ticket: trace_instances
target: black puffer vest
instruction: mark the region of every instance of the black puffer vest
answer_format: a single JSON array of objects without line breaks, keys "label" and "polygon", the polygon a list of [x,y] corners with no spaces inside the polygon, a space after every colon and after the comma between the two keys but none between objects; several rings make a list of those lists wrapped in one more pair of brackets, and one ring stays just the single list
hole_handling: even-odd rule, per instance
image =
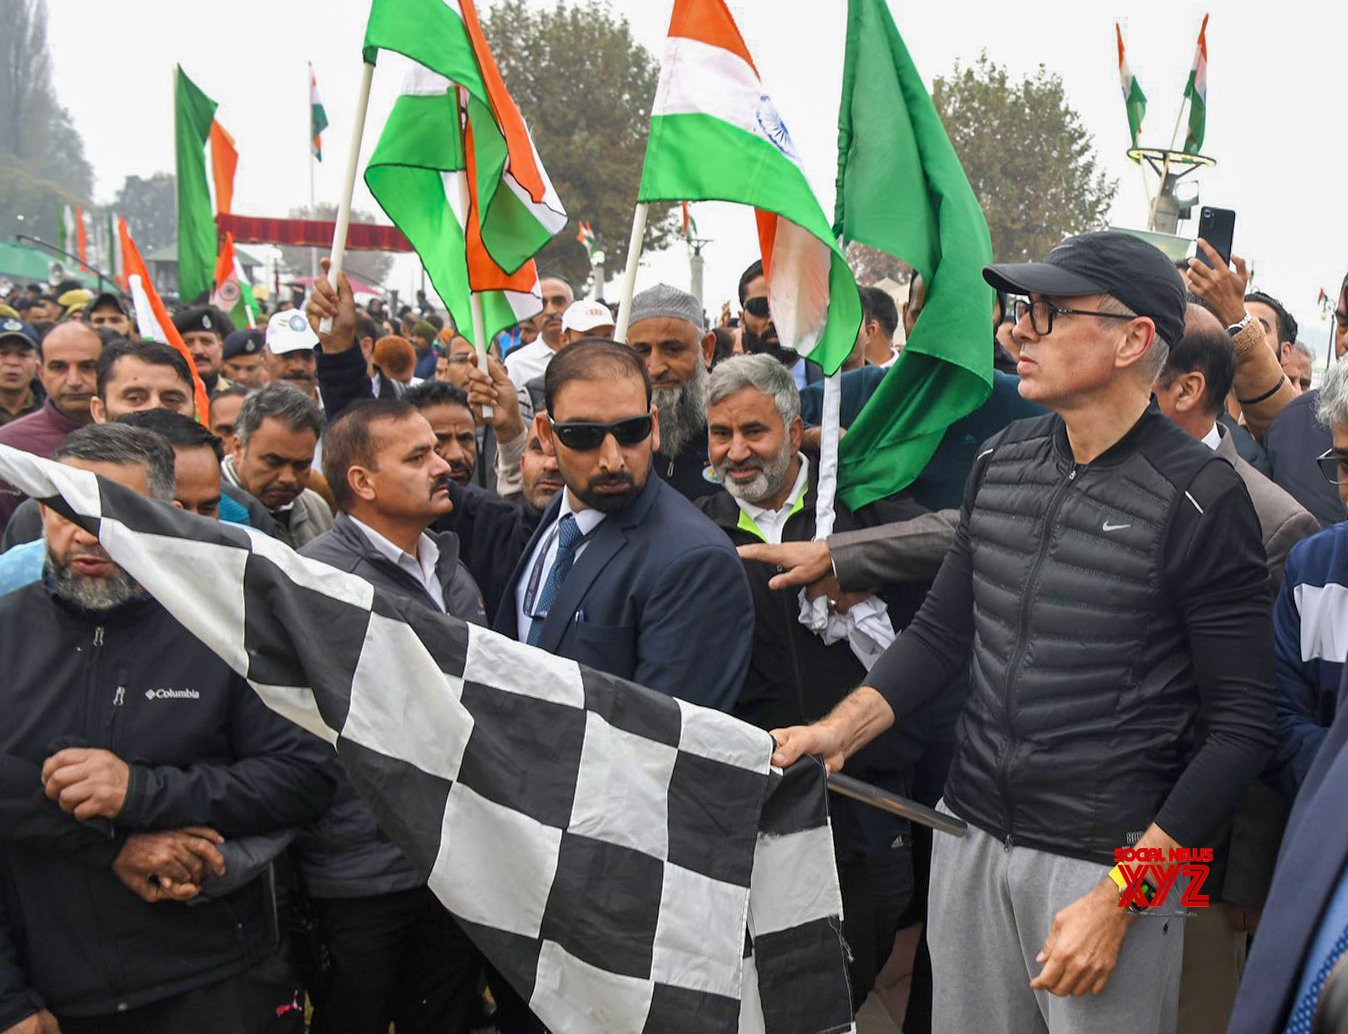
[{"label": "black puffer vest", "polygon": [[1185,629],[1162,577],[1165,539],[1178,507],[1203,504],[1185,497],[1228,487],[1229,466],[1162,416],[1153,406],[1123,440],[1090,465],[1075,464],[1059,417],[1019,421],[989,443],[975,470],[974,504],[970,520],[974,606],[971,688],[946,789],[946,801],[957,813],[1005,842],[1113,864],[1113,851],[1147,828],[1193,752],[1198,699]]}]

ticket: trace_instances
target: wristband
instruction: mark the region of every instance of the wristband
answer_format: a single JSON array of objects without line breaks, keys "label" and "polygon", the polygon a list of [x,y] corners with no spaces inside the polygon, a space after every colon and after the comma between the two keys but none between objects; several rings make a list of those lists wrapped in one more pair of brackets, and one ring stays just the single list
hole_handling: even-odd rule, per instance
[{"label": "wristband", "polygon": [[1242,406],[1253,405],[1260,403],[1268,399],[1278,392],[1287,380],[1286,374],[1283,373],[1273,387],[1264,393],[1252,399],[1245,399],[1237,398],[1237,402]]}]

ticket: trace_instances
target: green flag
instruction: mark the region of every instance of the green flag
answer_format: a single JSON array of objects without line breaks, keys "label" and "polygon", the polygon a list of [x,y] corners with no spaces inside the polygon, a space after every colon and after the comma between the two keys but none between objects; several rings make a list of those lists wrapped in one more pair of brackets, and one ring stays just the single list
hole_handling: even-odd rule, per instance
[{"label": "green flag", "polygon": [[213,277],[217,254],[217,236],[207,178],[205,147],[217,105],[196,87],[179,66],[176,70],[175,113],[176,182],[178,217],[178,266],[179,296],[185,302],[191,302],[204,292],[209,293],[214,285]]},{"label": "green flag", "polygon": [[982,279],[981,268],[992,260],[990,237],[985,218],[932,101],[889,14],[885,0],[850,0],[839,130],[839,165],[834,232],[847,241],[858,241],[905,260],[921,274],[927,287],[926,303],[906,347],[848,431],[839,448],[839,497],[853,510],[906,488],[926,466],[949,425],[981,405],[992,388],[992,290]]}]

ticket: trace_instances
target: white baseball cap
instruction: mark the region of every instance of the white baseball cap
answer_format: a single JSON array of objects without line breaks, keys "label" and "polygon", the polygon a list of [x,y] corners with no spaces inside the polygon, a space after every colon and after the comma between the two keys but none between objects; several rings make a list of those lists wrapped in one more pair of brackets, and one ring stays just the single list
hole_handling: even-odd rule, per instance
[{"label": "white baseball cap", "polygon": [[265,339],[266,346],[274,356],[302,350],[310,350],[319,345],[319,340],[304,314],[298,310],[288,310],[273,314],[268,321]]},{"label": "white baseball cap", "polygon": [[592,300],[580,300],[572,303],[565,311],[562,318],[562,329],[584,333],[602,327],[613,327],[616,322],[614,316],[607,306]]}]

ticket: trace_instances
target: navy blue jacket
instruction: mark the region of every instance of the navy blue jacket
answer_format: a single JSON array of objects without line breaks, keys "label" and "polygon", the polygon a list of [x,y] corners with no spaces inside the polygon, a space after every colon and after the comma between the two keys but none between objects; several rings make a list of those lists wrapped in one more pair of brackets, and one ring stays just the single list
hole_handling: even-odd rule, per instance
[{"label": "navy blue jacket", "polygon": [[1227,1034],[1277,1034],[1285,1028],[1311,945],[1317,937],[1323,914],[1336,893],[1348,855],[1348,822],[1344,821],[1344,802],[1348,797],[1348,716],[1341,707],[1302,785],[1288,821],[1270,891],[1246,967]]},{"label": "navy blue jacket", "polygon": [[[566,578],[545,622],[540,648],[680,699],[728,712],[732,710],[744,680],[752,650],[754,608],[740,560],[725,535],[678,492],[652,473],[633,504],[623,511],[610,514],[597,527]],[[517,629],[516,590],[536,547],[556,522],[563,495],[558,492],[528,544],[502,596],[494,627],[500,632],[522,641],[528,631]]]}]

